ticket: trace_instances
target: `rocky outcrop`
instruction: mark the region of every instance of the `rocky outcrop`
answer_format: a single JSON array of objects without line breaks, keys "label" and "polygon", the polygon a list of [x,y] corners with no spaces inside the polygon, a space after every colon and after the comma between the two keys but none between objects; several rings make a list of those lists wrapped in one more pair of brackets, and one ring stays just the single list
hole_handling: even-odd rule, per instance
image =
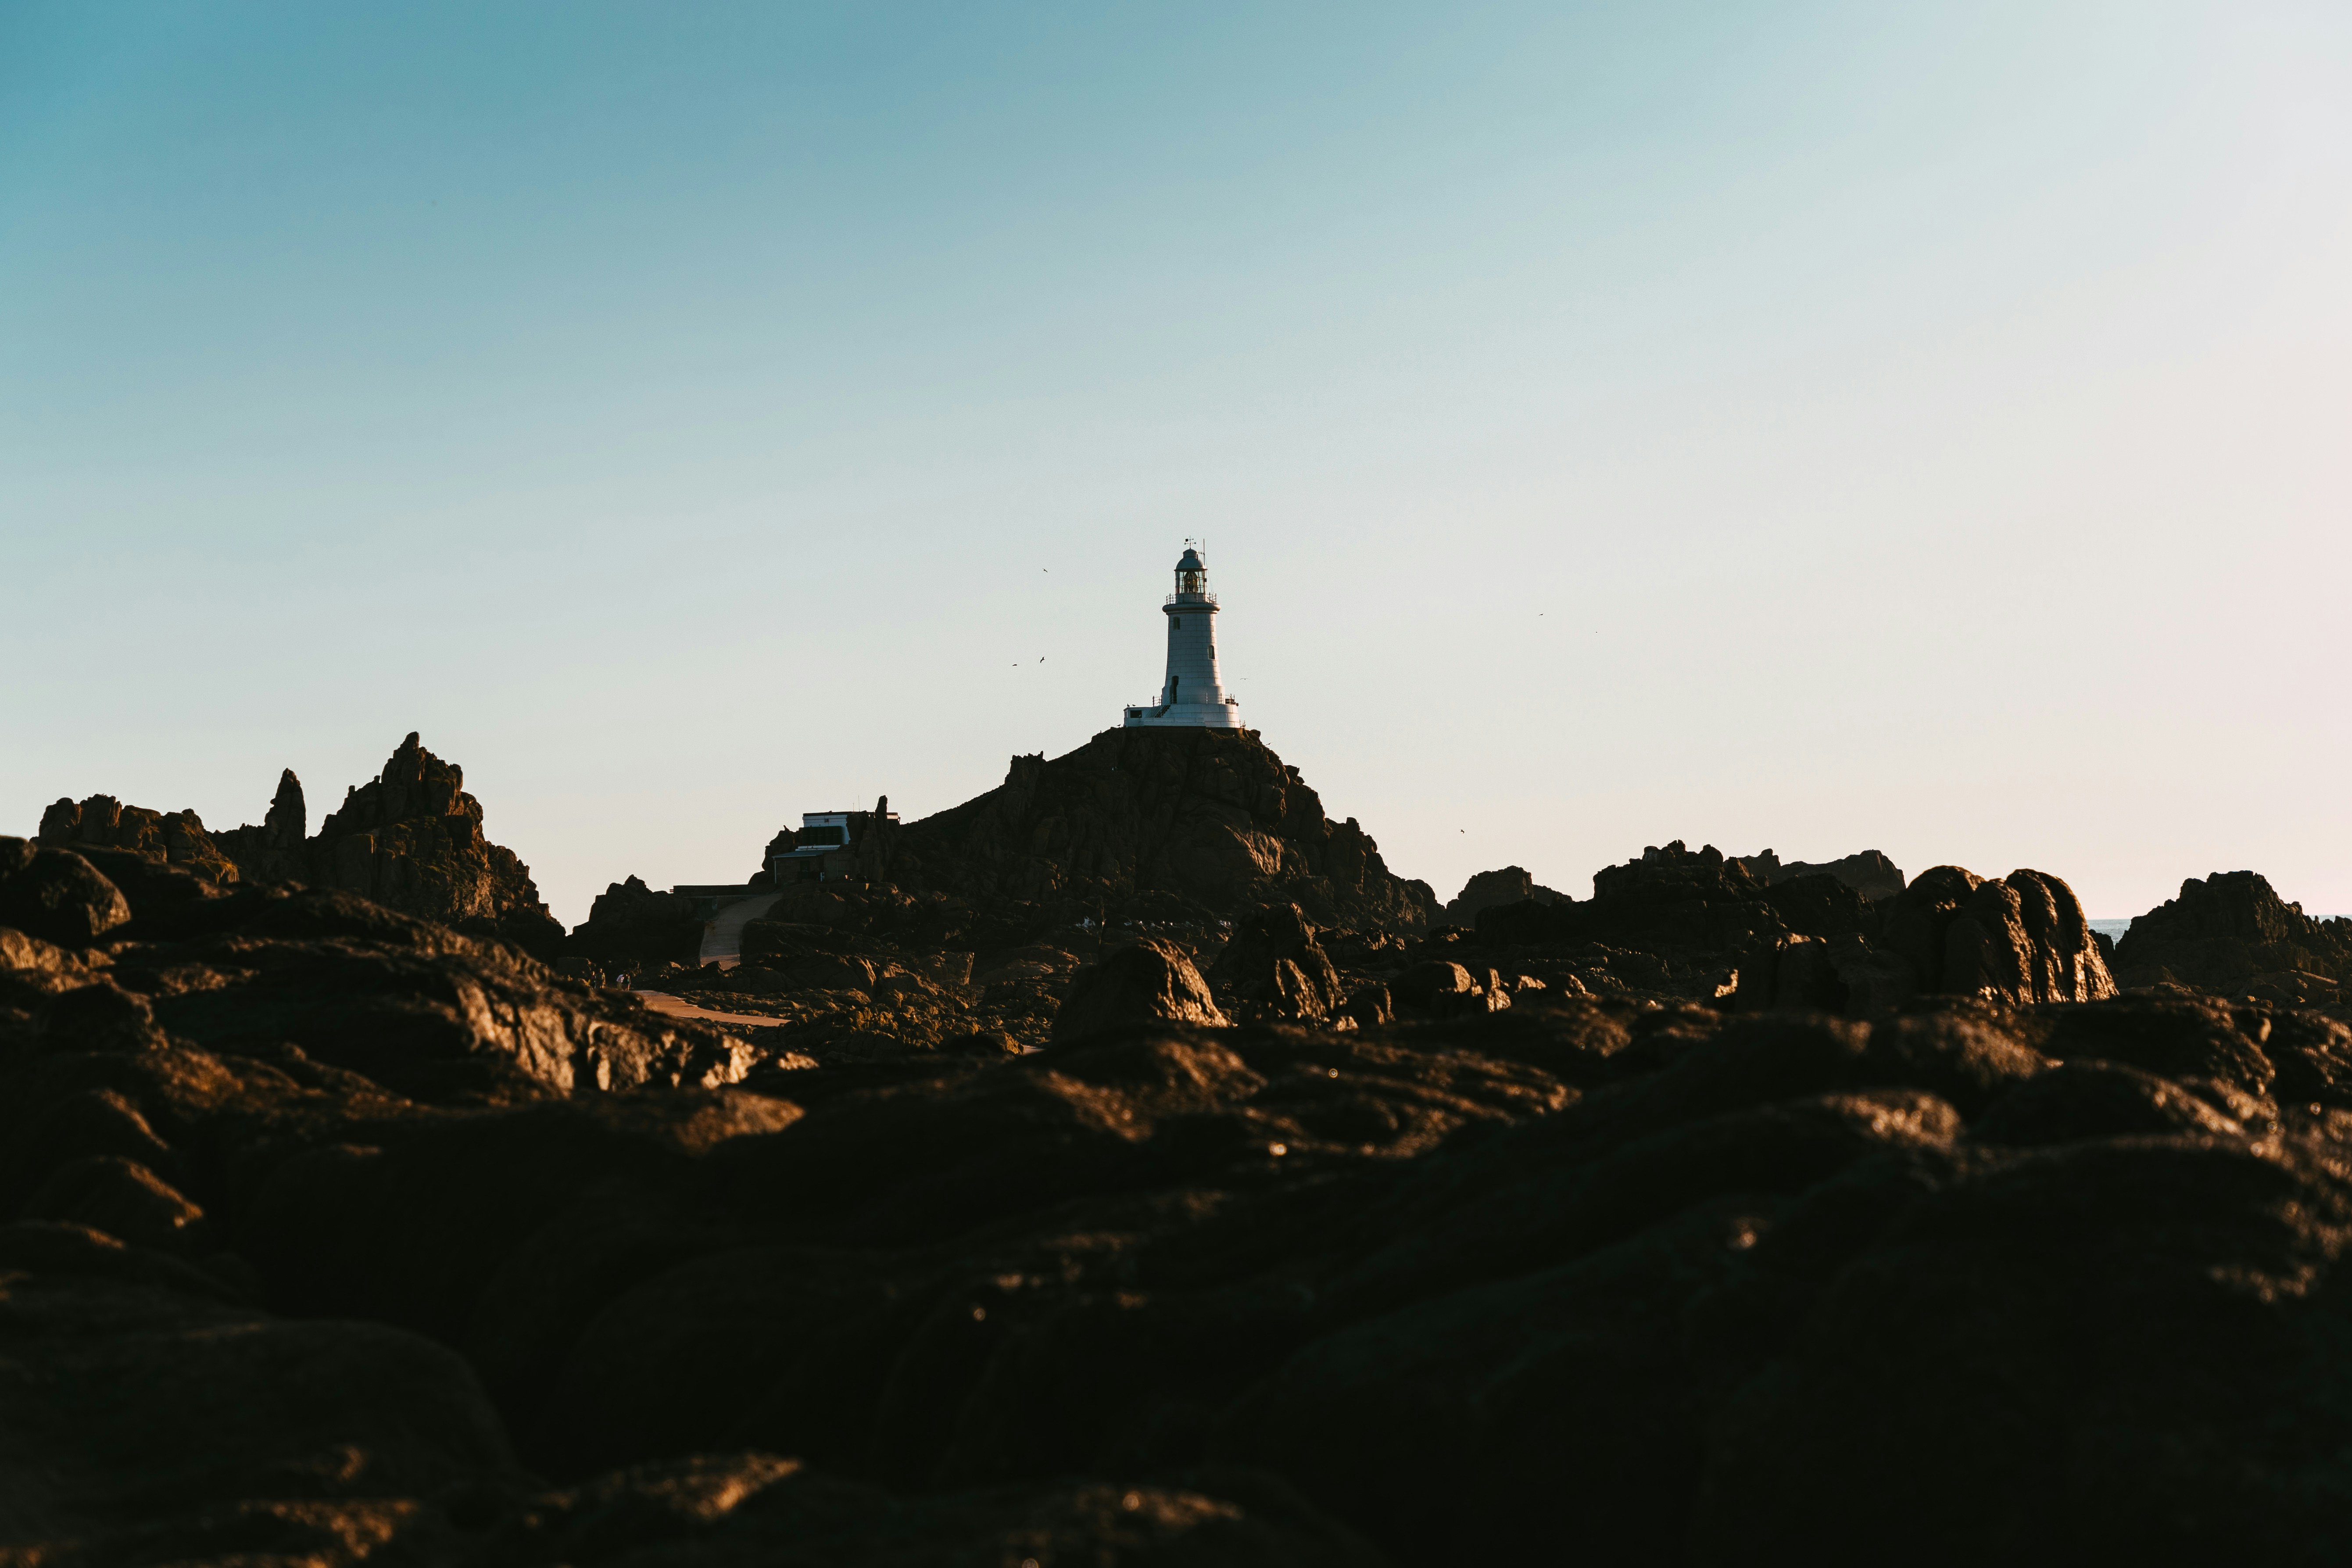
[{"label": "rocky outcrop", "polygon": [[653,889],[635,875],[611,886],[593,902],[588,920],[572,931],[566,951],[601,963],[643,965],[668,963],[691,964],[698,962],[706,924],[692,899]]},{"label": "rocky outcrop", "polygon": [[43,843],[126,849],[224,885],[237,882],[341,889],[407,914],[513,942],[541,958],[552,957],[563,946],[564,931],[545,908],[524,864],[510,851],[486,839],[481,804],[464,790],[462,770],[425,751],[412,731],[373,781],[352,788],[314,838],[303,838],[306,811],[300,782],[287,769],[263,824],[233,829],[216,843],[193,812],[158,813],[95,795],[82,803],[60,800],[43,816]]},{"label": "rocky outcrop", "polygon": [[876,823],[856,847],[862,879],[904,889],[1061,909],[1119,910],[1151,894],[1171,896],[1223,915],[1269,903],[1296,903],[1319,924],[1419,930],[1428,925],[1437,903],[1425,884],[1394,877],[1355,819],[1331,822],[1316,794],[1253,732],[1121,728],[1059,758],[1015,757],[1003,785],[957,807],[910,824]]},{"label": "rocky outcrop", "polygon": [[525,866],[511,851],[488,841],[483,832],[483,807],[463,786],[463,770],[423,749],[417,733],[410,732],[374,781],[353,787],[304,848],[311,885],[349,891],[389,909],[514,942],[530,951],[550,954],[562,943],[563,930],[546,910]]},{"label": "rocky outcrop", "polygon": [[1077,970],[1052,1025],[1052,1040],[1065,1042],[1115,1028],[1160,1024],[1223,1026],[1227,1022],[1206,984],[1185,952],[1171,943],[1147,939]]},{"label": "rocky outcrop", "polygon": [[1904,875],[1890,858],[1878,850],[1864,850],[1830,862],[1816,863],[1796,862],[1781,863],[1773,850],[1767,848],[1758,855],[1739,858],[1741,864],[1767,886],[1801,877],[1828,875],[1871,900],[1888,899],[1902,891],[1906,884]]},{"label": "rocky outcrop", "polygon": [[1836,877],[1811,874],[1765,884],[1740,860],[1676,842],[1596,873],[1591,901],[1498,906],[1481,914],[1475,938],[1481,952],[1449,955],[1527,968],[1548,982],[1708,1000],[1735,998],[1741,1007],[1807,1006],[1859,1016],[1881,1016],[1917,994],[1960,994],[2014,1004],[2094,1000],[2116,994],[2116,984],[2074,893],[2060,879],[2027,869],[1989,883],[1957,867],[1935,868],[1892,898],[1872,900]]},{"label": "rocky outcrop", "polygon": [[306,855],[307,809],[300,782],[291,769],[282,771],[278,787],[262,824],[245,826],[218,835],[220,850],[236,863],[242,880],[261,885],[300,885],[311,879]]},{"label": "rocky outcrop", "polygon": [[1593,899],[1582,902],[1564,898],[1555,904],[1521,903],[1490,908],[1478,918],[1479,940],[1507,944],[1571,944],[1595,942],[1654,953],[1672,964],[1698,965],[1792,935],[1832,936],[1865,933],[1873,921],[1861,895],[1827,877],[1807,878],[1768,887],[1738,862],[1708,845],[1695,852],[1678,841],[1645,849],[1641,858],[1595,872]]},{"label": "rocky outcrop", "polygon": [[2352,979],[2352,919],[2315,920],[2279,896],[2265,878],[2250,870],[2185,880],[2179,897],[2136,919],[2116,947],[2115,963],[2119,983],[2132,987],[2175,984],[2236,995],[2251,993],[2271,999],[2298,998],[2317,992],[2336,992]]},{"label": "rocky outcrop", "polygon": [[2019,870],[2001,879],[1984,882],[1958,867],[1939,867],[1921,875],[1888,907],[1883,944],[1909,963],[1920,991],[1981,997],[2013,1003],[2082,1002],[2115,995],[2117,989],[2074,894],[2062,879],[2039,871]]},{"label": "rocky outcrop", "polygon": [[1535,883],[1530,873],[1522,868],[1512,866],[1496,870],[1478,873],[1470,878],[1460,893],[1444,906],[1438,918],[1444,923],[1461,926],[1471,925],[1485,909],[1529,900],[1548,905],[1559,902],[1568,896]]},{"label": "rocky outcrop", "polygon": [[60,798],[45,812],[37,836],[42,844],[61,848],[89,847],[126,849],[187,870],[212,882],[226,884],[238,880],[238,868],[217,847],[194,811],[163,812],[123,805],[110,795],[95,795],[79,804]]}]

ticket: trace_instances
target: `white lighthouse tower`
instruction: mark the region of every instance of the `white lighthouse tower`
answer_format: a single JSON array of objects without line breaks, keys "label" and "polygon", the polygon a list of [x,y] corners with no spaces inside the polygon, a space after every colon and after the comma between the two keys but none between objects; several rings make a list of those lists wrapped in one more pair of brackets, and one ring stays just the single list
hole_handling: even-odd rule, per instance
[{"label": "white lighthouse tower", "polygon": [[1191,541],[1175,568],[1175,592],[1167,597],[1162,610],[1168,624],[1166,675],[1156,704],[1126,708],[1126,727],[1184,727],[1241,730],[1237,698],[1227,693],[1220,679],[1214,627],[1219,606],[1215,595],[1208,590],[1206,566],[1197,547]]}]

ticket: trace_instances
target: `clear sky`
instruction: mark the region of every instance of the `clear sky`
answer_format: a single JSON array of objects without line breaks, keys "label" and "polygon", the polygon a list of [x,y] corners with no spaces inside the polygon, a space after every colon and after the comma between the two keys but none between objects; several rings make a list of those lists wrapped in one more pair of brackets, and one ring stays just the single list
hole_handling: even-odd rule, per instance
[{"label": "clear sky", "polygon": [[454,761],[567,922],[608,882],[740,879],[776,826],[812,808],[942,809],[1000,782],[1013,752],[1071,750],[1158,686],[1167,574],[1187,534],[1208,540],[1225,664],[1252,724],[1405,873],[1450,896],[1471,871],[1514,862],[1581,897],[1593,869],[1673,837],[1814,859],[1875,846],[1905,868],[2054,871],[2101,917],[2144,911],[2189,876],[2250,866],[2315,912],[2352,910],[2352,7],[2326,3],[1134,5],[0,5],[0,831],[30,832],[47,801],[100,791],[225,826],[259,820],[282,765],[303,776],[315,822],[413,730]]}]

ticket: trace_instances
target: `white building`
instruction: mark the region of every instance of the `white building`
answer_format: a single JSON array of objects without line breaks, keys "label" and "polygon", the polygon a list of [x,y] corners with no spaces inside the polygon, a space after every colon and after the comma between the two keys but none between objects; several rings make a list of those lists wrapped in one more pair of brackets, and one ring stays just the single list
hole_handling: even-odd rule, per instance
[{"label": "white building", "polygon": [[1162,606],[1169,628],[1164,684],[1155,703],[1125,709],[1126,727],[1188,727],[1241,730],[1237,697],[1228,694],[1221,683],[1214,629],[1219,608],[1216,595],[1208,590],[1206,567],[1197,548],[1188,546],[1175,569],[1175,590]]},{"label": "white building", "polygon": [[775,887],[803,880],[835,880],[848,876],[856,863],[852,849],[871,827],[881,822],[898,823],[899,814],[888,811],[885,795],[874,812],[840,812],[803,813],[803,826],[793,837],[794,847],[786,850],[772,843],[766,862]]}]

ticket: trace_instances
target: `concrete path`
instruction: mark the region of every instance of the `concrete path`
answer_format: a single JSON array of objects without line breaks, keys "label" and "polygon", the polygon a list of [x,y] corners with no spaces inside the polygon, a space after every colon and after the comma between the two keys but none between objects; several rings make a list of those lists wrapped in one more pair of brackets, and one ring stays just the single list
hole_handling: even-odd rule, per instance
[{"label": "concrete path", "polygon": [[721,907],[706,928],[699,952],[699,963],[706,965],[715,963],[723,968],[734,968],[740,961],[742,929],[749,921],[762,915],[777,902],[781,895],[771,893],[747,897]]},{"label": "concrete path", "polygon": [[774,1027],[783,1021],[774,1017],[721,1012],[696,1006],[675,995],[652,991],[639,990],[633,994],[644,1000],[649,1011],[673,1016],[757,1027]]}]

